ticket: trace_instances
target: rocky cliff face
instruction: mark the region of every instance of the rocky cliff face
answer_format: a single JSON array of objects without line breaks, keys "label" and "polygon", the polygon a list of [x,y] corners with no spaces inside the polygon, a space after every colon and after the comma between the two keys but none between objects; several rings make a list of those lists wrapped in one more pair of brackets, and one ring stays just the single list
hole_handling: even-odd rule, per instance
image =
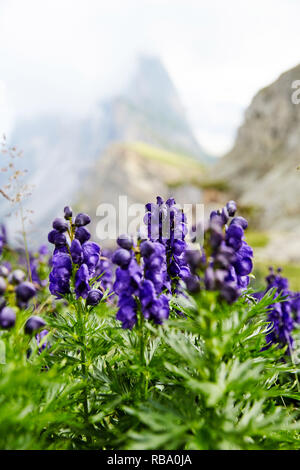
[{"label": "rocky cliff face", "polygon": [[261,228],[276,230],[300,230],[300,172],[296,170],[300,162],[300,105],[293,104],[291,98],[293,91],[291,87],[293,81],[300,79],[300,65],[283,74],[274,83],[258,92],[245,114],[244,122],[239,130],[234,147],[220,162],[215,170],[219,177],[228,181],[235,195],[242,204],[261,208],[259,223]]}]

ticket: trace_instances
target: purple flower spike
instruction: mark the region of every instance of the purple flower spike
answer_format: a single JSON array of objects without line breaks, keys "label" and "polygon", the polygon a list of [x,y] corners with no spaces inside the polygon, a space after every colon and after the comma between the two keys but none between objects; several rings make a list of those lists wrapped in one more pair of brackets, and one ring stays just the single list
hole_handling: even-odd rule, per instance
[{"label": "purple flower spike", "polygon": [[[50,283],[49,288],[50,292],[58,298],[58,299],[72,292],[73,283],[75,280],[75,291],[77,298],[81,297],[86,298],[90,288],[89,282],[95,274],[99,266],[100,258],[100,248],[98,244],[89,241],[90,237],[90,232],[84,227],[91,221],[89,215],[80,212],[75,219],[75,224],[72,223],[72,210],[68,205],[64,209],[64,217],[68,222],[62,219],[55,219],[53,224],[54,228],[48,235],[49,242],[54,244],[55,248],[51,264],[52,270],[49,276]],[[66,235],[62,232],[66,228],[70,227],[71,231]],[[73,233],[75,237],[73,240]]]},{"label": "purple flower spike", "polygon": [[270,274],[266,277],[267,287],[264,292],[253,294],[253,297],[259,300],[262,298],[265,293],[271,289],[276,289],[275,298],[279,295],[286,297],[284,301],[272,304],[269,308],[269,311],[267,319],[271,324],[270,331],[266,336],[267,348],[272,344],[278,344],[279,347],[288,346],[287,353],[290,354],[293,348],[293,341],[292,332],[300,318],[299,314],[300,302],[300,294],[289,291],[288,280],[280,275],[281,271],[280,269],[276,274],[271,266],[270,270]]},{"label": "purple flower spike", "polygon": [[[209,221],[204,232],[204,245],[202,250],[202,254],[188,250],[185,251],[185,257],[189,265],[193,275],[199,275],[200,288],[204,287],[208,290],[215,290],[219,291],[221,297],[229,303],[235,302],[241,294],[242,290],[246,289],[250,280],[249,275],[253,268],[253,251],[244,239],[244,231],[247,227],[248,223],[243,217],[234,217],[231,221],[228,228],[227,224],[230,218],[235,215],[237,207],[235,201],[229,201],[223,209],[211,212]],[[189,291],[198,292],[197,279],[192,277],[187,274],[185,281]]]}]

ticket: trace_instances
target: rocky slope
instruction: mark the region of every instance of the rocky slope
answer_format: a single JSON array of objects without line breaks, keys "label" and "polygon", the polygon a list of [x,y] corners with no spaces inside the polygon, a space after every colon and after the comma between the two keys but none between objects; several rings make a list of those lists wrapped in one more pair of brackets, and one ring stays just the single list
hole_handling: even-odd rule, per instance
[{"label": "rocky slope", "polygon": [[293,82],[300,79],[300,65],[282,74],[274,83],[258,92],[245,114],[244,122],[238,132],[234,147],[219,163],[214,173],[228,182],[234,194],[242,204],[259,208],[260,217],[258,221],[260,228],[276,231],[300,231],[300,172],[296,170],[300,162],[300,106],[292,103],[291,96],[294,91],[291,87]]}]

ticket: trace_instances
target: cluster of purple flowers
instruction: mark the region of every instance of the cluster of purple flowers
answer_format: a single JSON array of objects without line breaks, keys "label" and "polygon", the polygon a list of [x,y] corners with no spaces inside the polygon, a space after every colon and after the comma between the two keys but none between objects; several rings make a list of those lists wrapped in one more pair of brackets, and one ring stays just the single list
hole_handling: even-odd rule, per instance
[{"label": "cluster of purple flowers", "polygon": [[155,323],[160,324],[169,317],[169,296],[161,292],[168,291],[170,281],[168,277],[166,255],[165,247],[161,243],[144,240],[140,245],[140,252],[143,260],[144,274],[144,278],[140,287],[140,300],[142,309],[142,313],[146,319],[153,320]]},{"label": "cluster of purple flowers", "polygon": [[14,310],[7,305],[6,294],[8,295],[15,294],[16,305],[20,308],[27,308],[29,302],[36,294],[36,289],[32,282],[26,281],[26,275],[22,270],[18,269],[11,271],[9,265],[2,264],[0,267],[0,328],[7,329],[13,327],[16,320],[16,314]]},{"label": "cluster of purple flowers", "polygon": [[190,271],[184,255],[186,248],[185,238],[187,231],[186,217],[182,209],[176,206],[175,198],[169,198],[165,203],[161,197],[157,197],[156,204],[150,203],[146,204],[146,212],[144,220],[147,226],[147,233],[149,241],[158,242],[165,248],[167,271],[167,283],[170,282],[165,287],[174,294],[179,292],[179,287],[180,281],[190,275]]},{"label": "cluster of purple flowers", "polygon": [[177,207],[174,199],[168,199],[165,203],[161,197],[157,197],[157,204],[147,203],[144,220],[147,230],[145,237],[140,237],[136,246],[131,238],[125,235],[118,238],[119,249],[113,255],[113,262],[119,266],[116,271],[116,280],[113,287],[118,297],[118,308],[117,319],[121,321],[124,328],[132,328],[138,320],[138,309],[144,318],[151,320],[157,324],[162,324],[169,316],[170,309],[169,302],[171,295],[180,292],[180,281],[190,275],[190,271],[184,255],[186,247],[185,236],[187,232],[185,215],[181,209]]},{"label": "cluster of purple flowers", "polygon": [[281,271],[280,267],[275,273],[274,268],[270,267],[270,273],[266,278],[267,286],[264,292],[255,293],[253,296],[259,300],[271,289],[276,289],[275,295],[275,299],[279,296],[285,299],[275,303],[274,303],[269,307],[268,320],[271,324],[271,329],[266,336],[267,347],[272,344],[278,344],[282,347],[288,345],[288,353],[293,349],[294,341],[292,336],[292,332],[296,325],[296,324],[300,322],[300,294],[289,290],[288,280],[281,275]]},{"label": "cluster of purple flowers", "polygon": [[[34,283],[27,281],[25,272],[21,269],[12,270],[10,263],[7,262],[0,265],[0,328],[7,330],[13,328],[16,322],[17,318],[16,310],[8,305],[7,299],[11,301],[11,293],[15,294],[15,304],[18,308],[23,309],[27,308],[31,299],[36,296],[37,292]],[[45,321],[40,316],[34,315],[28,318],[25,324],[24,329],[25,333],[31,335],[36,333],[45,326]]]},{"label": "cluster of purple flowers", "polygon": [[137,321],[138,301],[140,285],[142,280],[142,270],[137,261],[135,256],[133,242],[128,236],[120,236],[117,241],[120,248],[113,253],[112,262],[119,266],[116,270],[116,277],[114,285],[114,290],[118,297],[118,305],[119,309],[117,313],[117,319],[121,321],[123,328],[132,328]]},{"label": "cluster of purple flowers", "polygon": [[231,303],[235,301],[249,284],[249,275],[253,268],[252,258],[254,253],[244,239],[244,231],[247,227],[247,221],[242,217],[235,217],[236,205],[234,201],[230,201],[222,210],[212,212],[205,231],[203,251],[188,249],[185,239],[187,231],[185,214],[177,207],[174,199],[169,199],[165,202],[158,196],[156,204],[147,204],[144,220],[147,227],[147,238],[139,240],[138,246],[134,246],[133,241],[123,235],[118,241],[120,248],[113,256],[113,262],[119,266],[116,272],[115,292],[119,297],[117,318],[121,320],[124,328],[131,328],[138,320],[137,312],[139,308],[144,317],[158,323],[162,323],[169,315],[169,301],[171,296],[180,292],[181,281],[184,281],[189,291],[194,293],[203,288],[210,290],[218,290],[222,298]]},{"label": "cluster of purple flowers", "polygon": [[52,294],[59,298],[71,292],[71,282],[77,298],[81,298],[86,299],[86,304],[93,306],[97,305],[103,296],[103,292],[95,286],[96,270],[99,264],[100,256],[100,249],[99,245],[93,242],[89,241],[91,235],[86,227],[90,222],[90,218],[87,214],[81,213],[77,214],[73,221],[71,207],[64,207],[64,219],[60,218],[56,218],[53,222],[53,229],[48,235],[48,241],[55,245],[52,261],[52,270],[49,277],[50,282],[49,289]]},{"label": "cluster of purple flowers", "polygon": [[115,292],[118,296],[118,306],[117,319],[121,321],[123,328],[132,328],[138,320],[138,311],[139,307],[144,318],[152,320],[157,324],[161,324],[169,315],[169,301],[168,296],[162,293],[165,287],[167,278],[166,255],[164,246],[160,243],[147,240],[142,241],[138,247],[134,245],[133,240],[129,237],[124,235],[119,237],[117,241],[120,248],[114,254],[112,259],[114,263],[118,265],[114,287]]},{"label": "cluster of purple flowers", "polygon": [[253,268],[252,257],[253,259],[253,251],[244,239],[244,231],[248,225],[247,221],[242,217],[234,217],[237,209],[235,201],[229,201],[222,210],[212,212],[204,233],[204,244],[202,250],[186,250],[185,256],[191,271],[191,275],[187,276],[185,280],[188,290],[192,293],[198,292],[202,288],[209,290],[216,290],[220,292],[220,296],[229,303],[235,302],[242,292],[248,285],[250,280],[249,275]]}]

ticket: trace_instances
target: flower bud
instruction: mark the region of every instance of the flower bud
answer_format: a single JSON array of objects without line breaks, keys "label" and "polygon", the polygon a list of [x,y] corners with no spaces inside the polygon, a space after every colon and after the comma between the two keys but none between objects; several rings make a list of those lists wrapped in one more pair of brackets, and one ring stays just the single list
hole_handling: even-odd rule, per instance
[{"label": "flower bud", "polygon": [[24,329],[26,334],[31,334],[38,330],[46,325],[45,321],[40,317],[38,316],[32,316],[26,321]]},{"label": "flower bud", "polygon": [[53,229],[48,235],[48,241],[58,247],[64,246],[66,243],[66,238],[64,234],[65,233],[59,232],[60,231]]},{"label": "flower bud", "polygon": [[75,233],[75,238],[82,244],[89,240],[91,236],[90,233],[85,227],[81,226],[79,227],[77,227]]},{"label": "flower bud", "polygon": [[75,224],[77,227],[84,226],[90,223],[91,221],[91,220],[88,214],[82,213],[78,213],[75,219]]},{"label": "flower bud", "polygon": [[15,324],[16,318],[16,314],[14,310],[9,307],[5,307],[1,310],[0,315],[0,327],[4,329],[8,329],[12,328]]},{"label": "flower bud", "polygon": [[141,254],[143,257],[147,257],[151,255],[155,250],[155,248],[153,244],[153,242],[149,241],[143,241],[140,246],[140,250]]},{"label": "flower bud", "polygon": [[99,303],[103,296],[103,293],[98,289],[94,289],[90,291],[89,292],[86,299],[86,304],[91,306],[95,306]]},{"label": "flower bud", "polygon": [[226,205],[224,208],[223,207],[221,213],[222,223],[225,225],[228,221],[229,217],[229,213]]},{"label": "flower bud", "polygon": [[61,218],[55,218],[52,225],[54,229],[60,232],[64,232],[68,230],[68,226],[67,222],[66,222]]},{"label": "flower bud", "polygon": [[67,219],[71,219],[72,217],[72,208],[68,206],[64,207],[64,218]]},{"label": "flower bud", "polygon": [[198,277],[194,275],[190,275],[192,276],[188,276],[185,278],[185,282],[188,292],[190,292],[192,294],[194,294],[200,292],[200,282]]},{"label": "flower bud", "polygon": [[16,295],[18,300],[22,302],[27,302],[36,294],[36,290],[34,286],[31,282],[26,281],[18,285],[15,290]]},{"label": "flower bud", "polygon": [[226,208],[229,216],[232,217],[235,215],[237,208],[236,202],[232,200],[230,201],[226,204]]},{"label": "flower bud", "polygon": [[133,241],[131,237],[129,235],[123,234],[118,237],[117,242],[120,247],[127,250],[131,250],[131,249],[133,246]]},{"label": "flower bud", "polygon": [[244,229],[244,230],[247,229],[248,225],[248,223],[246,219],[240,216],[238,216],[233,218],[230,224],[230,226],[233,225],[238,225]]},{"label": "flower bud", "polygon": [[131,259],[131,255],[129,251],[122,248],[120,248],[113,254],[112,258],[112,262],[117,265],[124,268],[127,267]]}]

